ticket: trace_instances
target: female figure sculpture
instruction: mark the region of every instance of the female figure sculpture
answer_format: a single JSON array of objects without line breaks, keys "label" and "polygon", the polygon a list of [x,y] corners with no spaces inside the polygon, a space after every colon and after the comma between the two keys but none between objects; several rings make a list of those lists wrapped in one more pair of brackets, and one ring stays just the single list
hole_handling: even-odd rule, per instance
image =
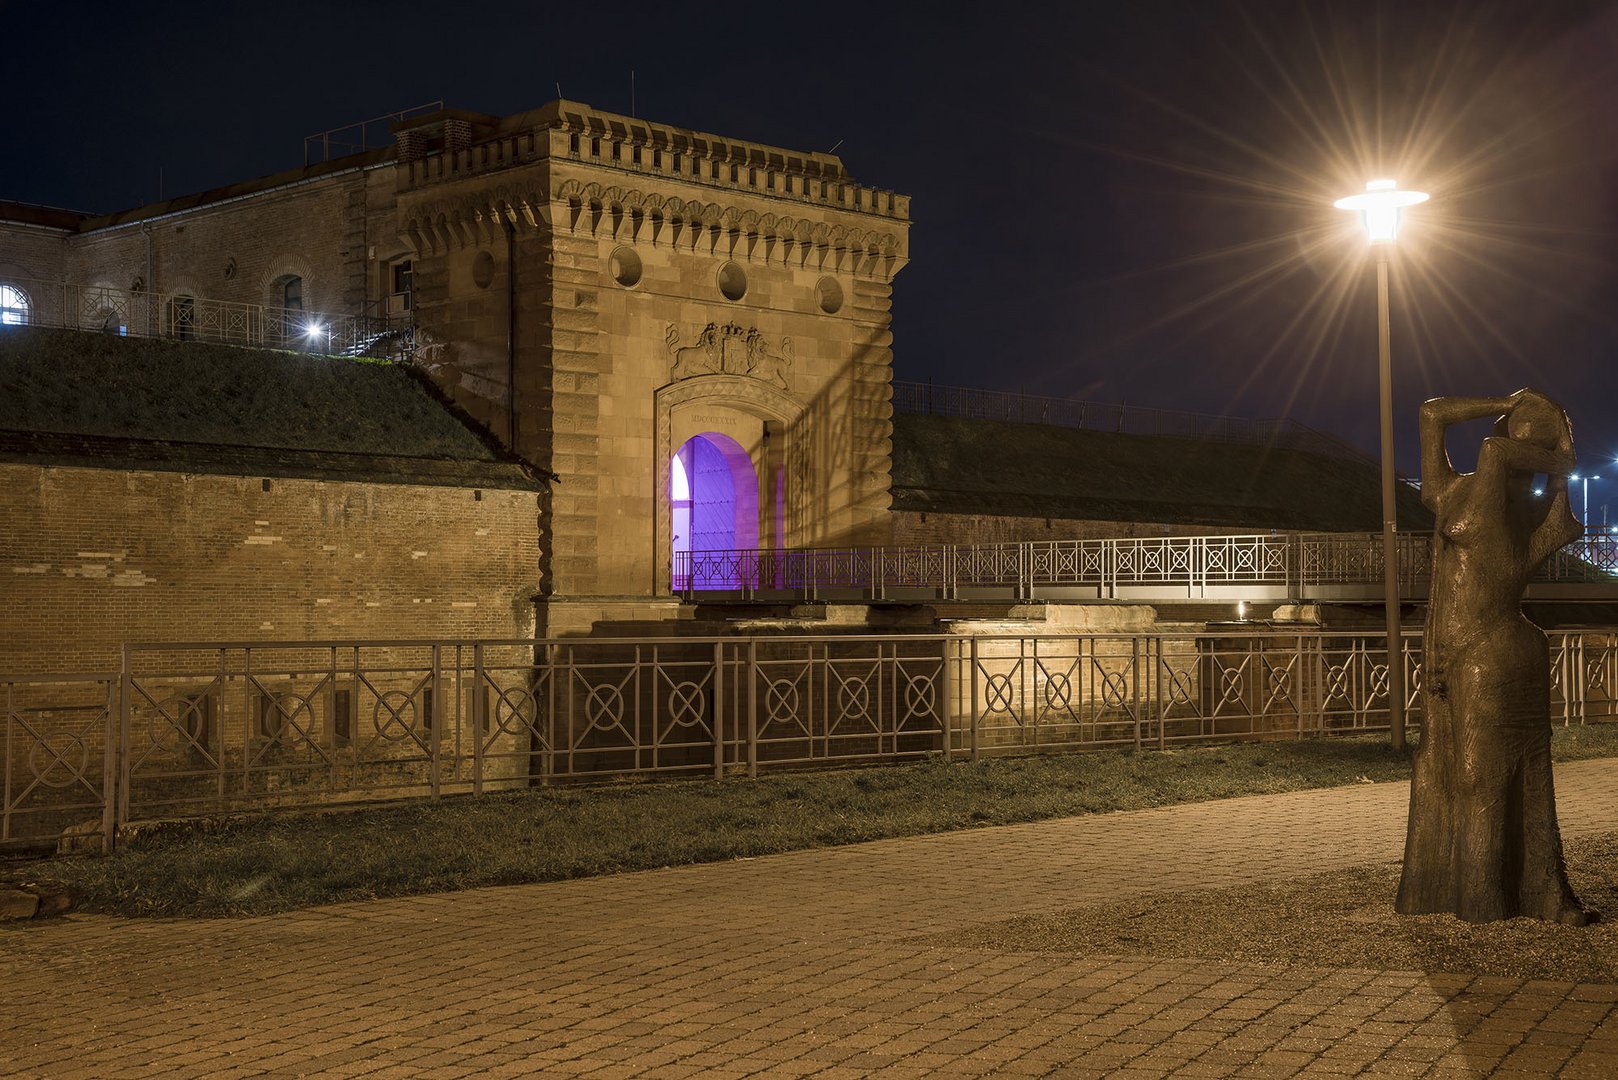
[{"label": "female figure sculpture", "polygon": [[[1567,479],[1575,464],[1569,420],[1559,406],[1540,393],[1524,389],[1506,398],[1437,398],[1423,404],[1420,416],[1423,502],[1436,513],[1432,581],[1424,642],[1421,741],[1415,756],[1406,850],[1396,909],[1403,914],[1450,912],[1475,923],[1523,915],[1582,926],[1595,917],[1578,902],[1567,880],[1555,809],[1550,752],[1548,643],[1544,634],[1521,614],[1520,602],[1531,575],[1551,554],[1583,533],[1569,506]],[[1444,440],[1448,425],[1498,415],[1493,435],[1482,443],[1476,472],[1459,475],[1450,463]],[[1544,496],[1532,493],[1536,473],[1547,476]]]}]

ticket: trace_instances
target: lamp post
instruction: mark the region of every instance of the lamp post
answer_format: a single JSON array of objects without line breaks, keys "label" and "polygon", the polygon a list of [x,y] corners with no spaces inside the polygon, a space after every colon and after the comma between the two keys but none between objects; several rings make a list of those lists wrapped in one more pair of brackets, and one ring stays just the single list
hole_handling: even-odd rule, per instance
[{"label": "lamp post", "polygon": [[1588,511],[1589,507],[1588,494],[1588,485],[1591,480],[1601,480],[1600,474],[1590,475],[1571,474],[1569,479],[1581,482],[1581,526],[1587,533],[1588,529]]},{"label": "lamp post", "polygon": [[1396,180],[1378,179],[1367,183],[1365,192],[1334,201],[1335,207],[1359,212],[1376,261],[1377,271],[1381,459],[1384,565],[1384,598],[1387,644],[1387,661],[1391,741],[1396,750],[1406,746],[1405,687],[1401,629],[1396,510],[1396,479],[1394,463],[1388,275],[1388,253],[1396,239],[1401,210],[1429,199],[1427,193],[1398,190]]}]

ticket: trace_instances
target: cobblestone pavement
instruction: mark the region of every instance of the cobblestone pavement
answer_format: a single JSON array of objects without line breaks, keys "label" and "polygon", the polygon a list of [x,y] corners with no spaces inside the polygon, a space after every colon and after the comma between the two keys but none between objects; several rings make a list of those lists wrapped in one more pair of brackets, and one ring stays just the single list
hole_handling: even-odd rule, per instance
[{"label": "cobblestone pavement", "polygon": [[[1618,986],[1190,961],[1018,954],[913,945],[906,938],[1020,914],[1169,888],[1215,886],[1398,858],[1407,786],[1383,784],[1045,822],[595,879],[344,905],[253,920],[133,921],[83,915],[0,930],[0,1075],[63,1077],[807,1076],[1042,1075],[1093,1077],[1354,1075],[1618,1077]],[[1561,817],[1567,835],[1609,830],[1618,822],[1618,760],[1558,766]]]}]

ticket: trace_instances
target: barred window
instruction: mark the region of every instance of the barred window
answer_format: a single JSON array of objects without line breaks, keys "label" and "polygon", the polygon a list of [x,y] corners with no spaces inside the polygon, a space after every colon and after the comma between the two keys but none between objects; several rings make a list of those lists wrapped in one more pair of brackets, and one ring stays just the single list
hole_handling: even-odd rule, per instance
[{"label": "barred window", "polygon": [[389,315],[403,314],[413,309],[413,265],[411,259],[405,259],[393,264],[390,269],[390,291],[392,298],[389,307]]}]

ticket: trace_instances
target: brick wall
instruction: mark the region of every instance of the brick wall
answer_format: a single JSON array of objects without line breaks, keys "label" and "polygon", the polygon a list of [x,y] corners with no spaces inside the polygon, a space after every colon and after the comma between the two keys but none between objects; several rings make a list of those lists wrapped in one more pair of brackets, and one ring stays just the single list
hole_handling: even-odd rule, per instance
[{"label": "brick wall", "polygon": [[[0,282],[14,278],[60,280],[64,272],[67,256],[67,234],[61,231],[20,224],[0,222]],[[31,289],[35,287],[31,281],[27,287]]]},{"label": "brick wall", "polygon": [[284,303],[277,283],[291,274],[303,278],[302,302],[307,311],[359,314],[367,300],[381,296],[383,263],[403,250],[392,222],[391,169],[345,172],[280,190],[176,213],[150,221],[100,227],[68,239],[64,271],[72,281],[127,290],[139,278],[148,291],[278,307]]},{"label": "brick wall", "polygon": [[122,641],[529,636],[535,628],[532,599],[538,588],[537,495],[529,492],[276,479],[251,478],[0,464],[0,576],[0,672],[25,674],[113,668]]}]

